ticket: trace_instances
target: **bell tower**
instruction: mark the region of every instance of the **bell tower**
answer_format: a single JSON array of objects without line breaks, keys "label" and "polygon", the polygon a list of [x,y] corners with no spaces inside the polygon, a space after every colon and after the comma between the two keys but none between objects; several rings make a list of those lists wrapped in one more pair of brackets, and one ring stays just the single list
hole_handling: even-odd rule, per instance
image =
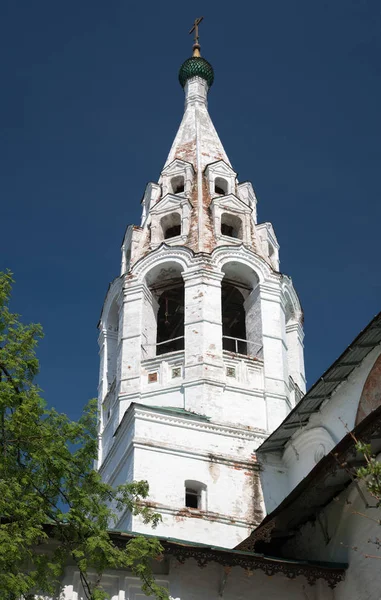
[{"label": "bell tower", "polygon": [[[120,275],[109,286],[99,323],[100,367],[99,390],[100,435],[98,468],[104,479],[115,485],[128,481],[146,479],[150,486],[149,504],[164,517],[156,531],[158,535],[232,547],[245,538],[264,515],[255,449],[278,426],[305,391],[302,311],[290,278],[279,271],[279,245],[271,223],[257,223],[257,199],[251,182],[239,182],[208,113],[207,98],[215,76],[211,64],[200,55],[197,19],[192,57],[183,62],[178,77],[185,94],[185,113],[158,181],[149,183],[143,193],[141,226],[129,225],[123,241]],[[116,528],[151,533],[151,529],[131,514],[121,514]]]}]

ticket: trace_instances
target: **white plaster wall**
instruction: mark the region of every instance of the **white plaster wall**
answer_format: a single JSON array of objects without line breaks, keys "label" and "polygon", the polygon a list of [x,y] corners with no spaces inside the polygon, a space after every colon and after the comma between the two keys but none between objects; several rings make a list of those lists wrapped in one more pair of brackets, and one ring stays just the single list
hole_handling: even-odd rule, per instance
[{"label": "white plaster wall", "polygon": [[318,413],[312,415],[308,427],[312,427],[320,425],[327,428],[335,442],[338,443],[354,426],[358,405],[363,387],[367,377],[377,358],[381,352],[381,348],[377,347],[368,354],[359,367],[354,370],[347,381],[343,382],[331,398],[326,400]]},{"label": "white plaster wall", "polygon": [[283,461],[287,469],[288,477],[287,485],[284,491],[285,495],[289,494],[296,486],[314,467],[320,460],[334,448],[335,442],[326,428],[319,426],[303,431],[294,439],[288,444],[283,456]]},{"label": "white plaster wall", "polygon": [[[333,600],[333,594],[324,581],[319,580],[316,586],[309,586],[304,577],[299,576],[294,579],[289,579],[279,573],[270,577],[260,570],[247,572],[240,567],[226,568],[214,562],[208,563],[206,567],[200,568],[193,559],[187,560],[182,566],[174,557],[170,561],[168,571],[163,573],[166,562],[156,577],[156,582],[168,589],[172,600],[220,600],[222,597],[227,600]],[[110,571],[104,576],[104,581],[111,600],[142,600],[147,597],[141,592],[139,580],[127,572],[122,571],[114,572]],[[79,574],[73,569],[69,569],[64,578],[65,592],[60,600],[86,600],[79,582]],[[366,600],[364,596],[359,597],[355,600]]]},{"label": "white plaster wall", "polygon": [[[287,444],[283,457],[283,461],[288,473],[288,480],[282,494],[277,495],[285,497],[311,470],[320,459],[325,455],[353,428],[363,387],[369,373],[381,351],[380,348],[375,348],[352,373],[347,380],[342,383],[331,397],[325,401],[318,412],[311,415],[308,423],[304,428],[300,428]],[[279,482],[274,481],[274,485],[278,486]]]},{"label": "white plaster wall", "polygon": [[304,365],[304,350],[303,343],[304,333],[300,324],[296,322],[292,322],[286,324],[287,361],[288,360],[289,373],[302,392],[305,393],[306,389],[306,383]]},{"label": "white plaster wall", "polygon": [[[334,600],[380,600],[380,565],[381,553],[371,541],[378,537],[380,527],[377,522],[380,518],[380,509],[368,508],[354,483],[349,489],[345,490],[322,511],[315,522],[306,524],[301,530],[297,538],[284,549],[287,554],[300,558],[307,557],[311,560],[331,561],[348,563],[349,567],[346,573],[345,580],[338,585],[334,592]],[[374,500],[364,491],[364,485],[360,485],[370,506],[374,506]],[[379,558],[367,558],[368,554]]]},{"label": "white plaster wall", "polygon": [[[137,406],[132,407],[116,436],[116,441],[101,469],[101,474],[105,480],[114,485],[134,480],[147,480],[150,487],[148,503],[156,511],[162,514],[163,520],[157,530],[158,535],[233,547],[245,538],[263,517],[263,505],[254,450],[263,441],[263,434],[254,432],[246,428],[239,428],[185,417]],[[206,485],[206,501],[201,510],[185,508],[185,480],[194,480]],[[126,530],[129,525],[135,531],[152,533],[151,529],[134,516],[132,523],[129,514],[121,515],[116,528]]]},{"label": "white plaster wall", "polygon": [[288,470],[283,462],[281,453],[268,453],[267,455],[258,455],[258,461],[261,466],[260,479],[265,508],[267,514],[272,512],[281,502],[286,496],[289,488],[288,475]]}]

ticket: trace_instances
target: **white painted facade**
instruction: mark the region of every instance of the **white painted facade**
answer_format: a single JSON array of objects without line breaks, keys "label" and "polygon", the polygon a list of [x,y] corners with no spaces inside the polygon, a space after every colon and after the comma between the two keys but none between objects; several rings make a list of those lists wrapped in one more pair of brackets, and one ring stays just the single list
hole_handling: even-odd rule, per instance
[{"label": "white painted facade", "polygon": [[295,540],[283,550],[296,558],[303,558],[307,556],[310,560],[340,562],[349,564],[344,580],[338,584],[334,591],[334,600],[378,600],[380,596],[380,578],[379,571],[380,553],[375,541],[378,535],[379,525],[375,524],[380,518],[380,509],[374,508],[376,502],[367,492],[363,483],[358,488],[357,483],[353,483],[348,489],[343,492],[320,513],[318,520],[312,521],[303,526]]},{"label": "white painted facade", "polygon": [[[272,600],[325,600],[334,600],[333,590],[330,589],[325,581],[319,580],[312,588],[305,580],[303,575],[290,580],[282,575],[274,575],[270,577],[261,571],[247,572],[239,567],[227,568],[212,562],[202,569],[192,560],[186,561],[184,565],[178,563],[177,559],[171,559],[156,576],[156,582],[169,590],[170,600],[221,600],[239,600],[253,598]],[[103,582],[105,590],[110,596],[110,600],[142,600],[148,597],[141,593],[140,581],[126,572],[111,571],[104,575]],[[73,569],[68,569],[64,582],[64,600],[86,600],[79,580],[79,574]]]},{"label": "white painted facade", "polygon": [[[192,77],[185,85],[185,113],[158,182],[149,182],[143,195],[141,226],[128,226],[122,246],[121,273],[109,286],[99,324],[100,367],[99,384],[99,452],[97,467],[104,480],[113,485],[146,479],[151,487],[147,504],[163,517],[155,531],[131,514],[121,513],[112,536],[133,532],[158,535],[167,546],[160,561],[154,563],[157,583],[167,587],[172,600],[234,599],[305,600],[375,600],[379,598],[378,560],[365,557],[374,551],[375,521],[380,517],[364,489],[353,483],[324,505],[314,504],[313,491],[320,496],[325,483],[313,488],[308,478],[300,496],[295,488],[365,415],[381,404],[381,346],[362,340],[368,354],[356,364],[347,357],[340,367],[357,364],[348,376],[330,380],[342,382],[322,400],[317,410],[308,409],[308,394],[299,402],[305,392],[302,311],[290,278],[279,272],[279,245],[271,223],[257,223],[257,200],[251,182],[239,182],[208,114],[207,101],[208,85],[202,77]],[[108,571],[101,582],[112,600],[142,600],[141,583],[129,571]],[[287,498],[273,518],[275,526],[258,539],[276,551],[276,558],[256,553],[255,528]],[[65,572],[62,596],[65,600],[82,600],[84,595],[76,568],[70,565]],[[282,511],[294,506],[295,497],[312,509],[300,526],[289,527],[293,514],[281,530]],[[285,443],[277,451],[257,450],[279,426]],[[333,589],[327,585],[338,582],[328,569],[344,571],[344,565],[307,564],[307,560],[350,564],[345,579]],[[190,553],[182,563],[176,560],[171,543]],[[291,410],[300,407],[300,423],[290,428]],[[232,551],[240,542],[253,540],[254,546]],[[197,546],[210,557],[196,563]],[[257,561],[254,569],[247,568],[247,561]]]},{"label": "white painted facade", "polygon": [[313,412],[307,423],[304,427],[300,427],[287,443],[282,452],[272,453],[261,453],[260,461],[263,467],[261,474],[261,480],[267,514],[275,509],[286,496],[303,480],[319,461],[335,447],[346,434],[354,428],[361,398],[366,381],[381,353],[381,348],[377,345],[353,371],[348,378],[342,382],[331,396],[324,401],[317,412]]},{"label": "white painted facade", "polygon": [[[185,84],[185,110],[183,119],[158,182],[148,184],[143,198],[141,227],[128,226],[122,248],[121,274],[109,287],[99,324],[100,366],[99,388],[100,436],[98,467],[104,479],[116,484],[145,478],[150,484],[149,502],[164,517],[157,534],[234,548],[261,521],[264,509],[259,482],[255,451],[269,433],[280,424],[305,390],[302,311],[291,280],[279,272],[279,246],[271,223],[257,224],[257,200],[251,182],[239,183],[210,118],[207,107],[208,84],[201,77],[193,77]],[[117,528],[142,532],[149,531],[137,518],[121,514]],[[186,492],[188,488],[199,493],[197,508],[187,505]],[[172,335],[167,335],[166,324],[171,327]]]}]

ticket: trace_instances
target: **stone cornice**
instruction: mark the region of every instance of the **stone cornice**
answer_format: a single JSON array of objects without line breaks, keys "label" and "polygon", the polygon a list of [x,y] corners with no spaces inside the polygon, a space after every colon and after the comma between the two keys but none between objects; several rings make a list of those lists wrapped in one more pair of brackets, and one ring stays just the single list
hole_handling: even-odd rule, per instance
[{"label": "stone cornice", "polygon": [[160,408],[152,408],[134,403],[132,403],[125,413],[114,435],[120,436],[122,432],[134,418],[139,417],[150,421],[154,421],[191,429],[202,431],[208,431],[215,434],[251,441],[253,443],[261,443],[268,436],[265,431],[258,429],[244,429],[233,425],[224,425],[214,422],[197,420],[197,414],[193,420],[191,416],[184,417],[164,412],[160,412]]},{"label": "stone cornice", "polygon": [[229,193],[223,196],[219,195],[213,197],[211,201],[211,206],[217,206],[224,205],[227,201],[232,200],[234,204],[231,208],[236,212],[241,214],[248,213],[248,214],[252,213],[253,209],[249,206],[234,193]]},{"label": "stone cornice", "polygon": [[148,407],[135,406],[135,411],[136,415],[147,420],[161,422],[171,424],[175,424],[178,426],[193,429],[207,431],[221,435],[232,437],[239,439],[249,440],[255,443],[256,441],[265,439],[267,436],[266,432],[261,430],[243,429],[233,425],[229,426],[210,422],[195,420],[174,415],[167,414],[152,410]]},{"label": "stone cornice", "polygon": [[302,342],[304,338],[304,333],[302,325],[298,322],[291,322],[287,324],[286,325],[286,333],[297,332],[298,336]]},{"label": "stone cornice", "polygon": [[186,283],[195,280],[199,278],[210,280],[214,280],[217,282],[221,282],[224,276],[224,274],[217,270],[212,270],[204,266],[200,267],[193,267],[192,269],[182,273],[182,277]]},{"label": "stone cornice", "polygon": [[[243,519],[234,517],[224,514],[205,510],[191,509],[185,507],[180,509],[157,503],[152,503],[149,501],[142,501],[142,504],[162,514],[169,515],[177,519],[181,518],[200,519],[204,521],[217,522],[223,524],[246,529],[251,529],[259,525],[259,521]],[[129,513],[126,511],[121,514],[119,520],[122,521],[124,516]]]},{"label": "stone cornice", "polygon": [[[165,206],[170,203],[173,205],[178,204],[181,208],[186,204],[190,210],[193,206],[189,199],[185,195],[175,194],[169,192],[158,201],[155,205],[150,211],[151,216],[152,215],[167,213],[169,209]],[[170,208],[173,210],[173,206]]]}]

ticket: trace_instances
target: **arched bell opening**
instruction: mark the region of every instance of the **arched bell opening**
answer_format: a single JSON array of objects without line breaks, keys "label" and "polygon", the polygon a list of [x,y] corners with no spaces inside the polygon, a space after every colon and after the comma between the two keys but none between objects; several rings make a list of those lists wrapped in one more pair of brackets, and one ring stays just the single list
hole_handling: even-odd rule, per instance
[{"label": "arched bell opening", "polygon": [[163,290],[159,297],[158,303],[159,305],[157,321],[157,355],[160,355],[184,349],[184,286],[181,279]]},{"label": "arched bell opening", "polygon": [[232,261],[223,265],[224,278],[221,287],[222,323],[223,350],[245,355],[257,357],[262,353],[262,335],[261,312],[259,289],[259,280],[257,274],[248,266],[238,261]]},{"label": "arched bell opening", "polygon": [[229,351],[247,355],[246,329],[245,318],[244,297],[237,287],[230,283],[223,281],[221,286],[222,302],[222,321],[223,349]]},{"label": "arched bell opening", "polygon": [[183,350],[184,346],[184,283],[181,275],[182,267],[176,262],[165,262],[153,268],[146,276],[145,280],[148,292],[145,303],[144,322],[143,359]]}]

